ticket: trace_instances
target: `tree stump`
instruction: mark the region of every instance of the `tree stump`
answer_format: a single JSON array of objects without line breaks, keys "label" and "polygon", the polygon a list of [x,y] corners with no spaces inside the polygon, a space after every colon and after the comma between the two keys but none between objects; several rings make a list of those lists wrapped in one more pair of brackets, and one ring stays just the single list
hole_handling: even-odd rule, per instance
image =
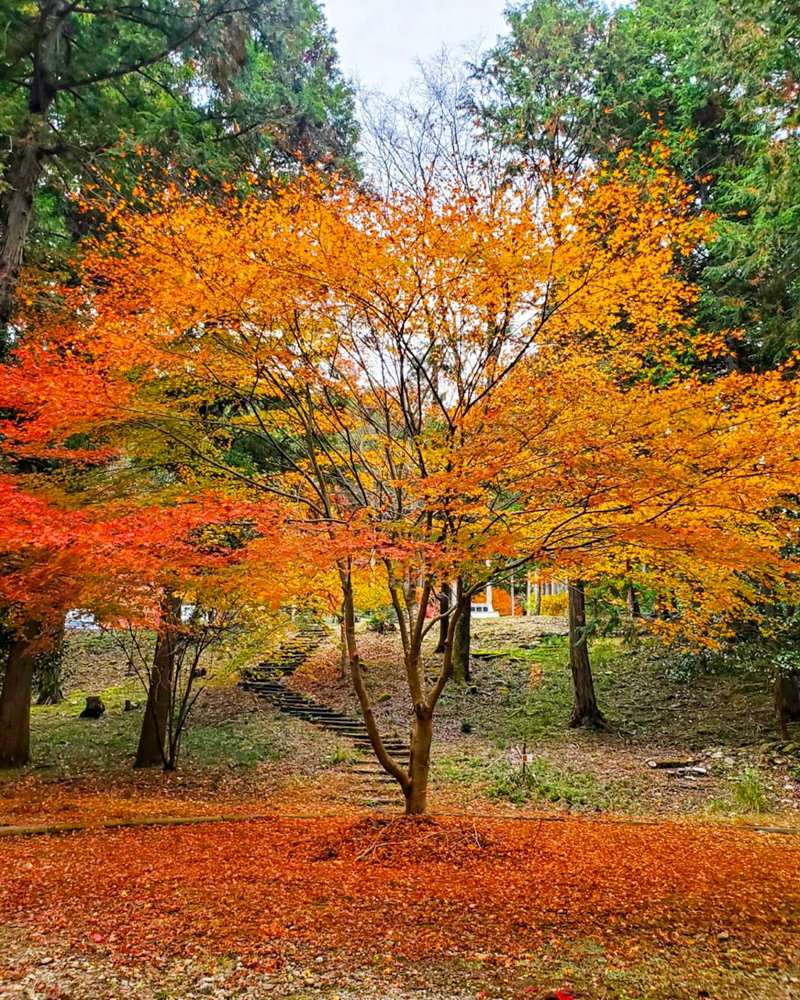
[{"label": "tree stump", "polygon": [[105,707],[100,696],[89,696],[86,700],[86,705],[84,709],[80,714],[79,718],[98,719],[105,711]]}]

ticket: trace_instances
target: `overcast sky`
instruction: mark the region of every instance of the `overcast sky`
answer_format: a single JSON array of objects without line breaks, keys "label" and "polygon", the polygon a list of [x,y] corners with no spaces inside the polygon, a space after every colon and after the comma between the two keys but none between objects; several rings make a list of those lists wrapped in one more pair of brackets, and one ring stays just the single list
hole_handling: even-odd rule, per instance
[{"label": "overcast sky", "polygon": [[454,49],[481,39],[486,47],[504,30],[503,12],[507,0],[324,0],[328,23],[336,32],[342,69],[345,75],[355,78],[367,89],[396,93],[415,72],[416,59],[427,61],[438,53],[443,46]]}]

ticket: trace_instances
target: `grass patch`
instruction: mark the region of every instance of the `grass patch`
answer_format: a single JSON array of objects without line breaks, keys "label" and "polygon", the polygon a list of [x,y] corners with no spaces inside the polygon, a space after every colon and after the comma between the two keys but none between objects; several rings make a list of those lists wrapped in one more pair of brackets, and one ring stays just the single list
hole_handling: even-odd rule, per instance
[{"label": "grass patch", "polygon": [[523,804],[527,802],[543,802],[567,806],[577,810],[613,811],[627,804],[631,797],[631,791],[618,783],[619,788],[601,783],[592,775],[554,766],[551,762],[543,758],[537,758],[526,767],[525,773],[507,765],[500,771],[488,790],[489,797],[495,799],[505,799],[516,804]]},{"label": "grass patch", "polygon": [[770,804],[768,790],[760,774],[753,767],[747,767],[740,776],[732,781],[734,801],[741,812],[757,814],[768,812]]},{"label": "grass patch", "polygon": [[361,761],[365,758],[359,751],[352,747],[344,746],[336,746],[325,758],[326,762],[332,766],[341,765],[352,765]]},{"label": "grass patch", "polygon": [[123,712],[125,700],[144,703],[144,694],[138,681],[134,677],[107,688],[99,692],[107,711],[97,720],[79,718],[89,692],[79,690],[71,692],[65,700],[54,706],[33,707],[31,713],[31,735],[32,757],[38,769],[61,767],[70,770],[106,770],[121,766],[134,754],[141,724],[141,711]]},{"label": "grass patch", "polygon": [[527,766],[524,776],[520,767],[510,764],[505,758],[457,757],[434,757],[431,766],[431,777],[436,784],[468,786],[494,800],[503,800],[519,805],[530,803],[550,803],[585,811],[616,810],[630,807],[635,797],[632,788],[622,781],[603,783],[590,774],[558,766],[546,758],[537,758]]},{"label": "grass patch", "polygon": [[772,798],[769,787],[760,773],[754,767],[746,767],[742,773],[728,781],[727,788],[723,794],[712,799],[708,804],[708,811],[713,815],[736,816],[747,816],[758,815],[770,812],[772,804]]},{"label": "grass patch", "polygon": [[[31,725],[32,762],[37,770],[57,769],[67,773],[116,771],[129,768],[136,751],[146,699],[138,679],[132,678],[98,692],[107,710],[97,721],[77,717],[85,705],[86,691],[74,691],[57,706],[33,707]],[[253,768],[263,762],[280,760],[292,749],[291,742],[271,711],[223,718],[214,724],[194,725],[191,715],[183,735],[180,762],[181,768]],[[124,712],[125,700],[131,700],[135,707],[133,711]]]},{"label": "grass patch", "polygon": [[476,673],[480,693],[477,698],[466,699],[453,687],[444,690],[443,709],[449,702],[460,706],[460,715],[475,733],[489,736],[502,747],[526,737],[539,736],[563,730],[572,706],[572,690],[568,664],[568,644],[562,637],[547,637],[534,649],[503,649],[503,656],[478,662]]},{"label": "grass patch", "polygon": [[[673,659],[660,647],[648,642],[633,650],[616,637],[592,640],[590,650],[597,700],[612,729],[625,738],[644,743],[681,743],[689,751],[715,746],[745,746],[763,740],[764,734],[774,732],[771,703],[765,683],[751,673],[725,670],[694,673],[690,684],[675,674]],[[568,643],[564,636],[545,636],[532,648],[507,648],[489,658],[475,660],[476,696],[450,685],[442,696],[441,711],[462,719],[473,733],[488,737],[500,747],[537,738],[564,740],[573,699]]]},{"label": "grass patch", "polygon": [[283,756],[281,741],[273,726],[265,724],[265,716],[248,717],[216,726],[208,726],[186,729],[183,740],[183,766],[211,767],[220,766],[251,768],[261,763],[280,760]]}]

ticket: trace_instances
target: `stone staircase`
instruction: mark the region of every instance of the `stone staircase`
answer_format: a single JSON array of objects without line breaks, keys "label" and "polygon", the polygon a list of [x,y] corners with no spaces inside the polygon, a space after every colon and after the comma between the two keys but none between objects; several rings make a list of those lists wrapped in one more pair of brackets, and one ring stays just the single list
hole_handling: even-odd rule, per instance
[{"label": "stone staircase", "polygon": [[[282,712],[340,736],[352,743],[355,758],[351,766],[358,803],[376,809],[403,807],[403,799],[398,785],[383,769],[375,758],[366,728],[361,718],[339,712],[291,689],[286,681],[306,660],[329,635],[322,623],[311,621],[299,624],[295,635],[287,640],[268,658],[243,673],[240,686],[267,701]],[[409,746],[398,737],[382,734],[384,746],[396,760],[408,760]]]}]

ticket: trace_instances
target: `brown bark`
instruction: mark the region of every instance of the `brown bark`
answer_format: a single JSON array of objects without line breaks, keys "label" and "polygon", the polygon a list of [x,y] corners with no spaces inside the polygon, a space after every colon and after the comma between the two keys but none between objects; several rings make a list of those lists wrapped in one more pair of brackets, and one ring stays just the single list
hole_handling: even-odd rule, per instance
[{"label": "brown bark", "polygon": [[432,716],[432,708],[426,705],[418,705],[415,709],[415,714],[412,728],[409,769],[410,787],[406,795],[405,813],[409,815],[416,815],[426,812],[431,747],[433,731]]},{"label": "brown bark", "polygon": [[640,607],[637,592],[632,582],[629,582],[627,586],[626,595],[626,602],[629,615],[633,618],[637,618],[641,617]]},{"label": "brown bark", "polygon": [[453,647],[453,677],[456,683],[463,685],[470,681],[471,627],[471,600],[467,600],[463,607],[456,623]]},{"label": "brown bark", "polygon": [[409,781],[408,775],[392,758],[383,744],[378,726],[374,716],[370,697],[362,676],[355,629],[355,617],[351,575],[349,569],[339,569],[343,595],[343,615],[351,679],[362,710],[362,717],[374,751],[377,758],[384,770],[398,781],[405,795],[408,793]]},{"label": "brown bark", "polygon": [[30,123],[29,133],[16,139],[16,147],[4,176],[5,195],[0,202],[0,331],[5,331],[11,318],[13,310],[15,289],[23,261],[33,208],[33,202],[42,167],[42,156],[35,123]]},{"label": "brown bark", "polygon": [[418,814],[426,811],[434,712],[439,697],[452,674],[455,632],[469,598],[463,596],[460,581],[455,594],[450,594],[451,607],[441,669],[433,689],[427,690],[422,653],[422,644],[426,633],[425,612],[431,595],[431,584],[427,581],[419,590],[407,579],[402,592],[405,612],[397,582],[389,568],[389,587],[400,628],[403,644],[405,669],[414,711],[408,768],[404,768],[393,759],[384,746],[372,708],[371,701],[361,670],[355,628],[352,582],[349,565],[344,562],[339,569],[343,598],[343,614],[351,678],[361,706],[363,720],[376,756],[382,767],[400,784],[406,803],[406,814]]},{"label": "brown bark", "polygon": [[176,632],[180,625],[181,599],[169,592],[162,601],[161,619],[149,681],[147,702],[134,767],[167,766],[166,742],[172,705],[172,684],[175,666]]},{"label": "brown bark", "polygon": [[65,628],[63,618],[49,633],[50,647],[38,659],[36,667],[37,706],[45,706],[59,704],[65,699],[62,688],[62,672]]},{"label": "brown bark", "polygon": [[778,672],[775,677],[773,690],[776,721],[780,735],[784,739],[789,740],[788,721],[800,721],[800,674],[796,670],[787,673]]},{"label": "brown bark", "polygon": [[30,753],[30,713],[33,675],[36,653],[30,646],[40,633],[40,623],[28,622],[12,643],[6,663],[2,691],[0,695],[0,768],[11,768],[24,766],[28,762]]},{"label": "brown bark", "polygon": [[343,679],[347,677],[349,663],[349,659],[344,614],[340,615],[340,632],[341,660],[340,664],[341,676]]},{"label": "brown bark", "polygon": [[537,581],[535,588],[535,602],[534,615],[539,616],[541,615],[542,599],[542,587],[541,583]]},{"label": "brown bark", "polygon": [[[427,798],[433,730],[433,715],[440,696],[453,671],[455,634],[470,602],[469,596],[465,599],[462,592],[463,588],[459,581],[456,594],[450,597],[456,599],[449,620],[442,666],[436,685],[427,695],[415,701],[411,737],[409,768],[409,784],[404,789],[406,814],[413,815],[424,813],[427,809]],[[418,634],[418,641],[410,646],[407,667],[410,676],[425,677],[421,668],[421,634]]]},{"label": "brown bark", "polygon": [[568,725],[573,728],[581,726],[603,726],[605,721],[597,705],[587,642],[585,634],[586,619],[585,612],[585,589],[583,581],[571,581],[568,586],[569,600],[569,639],[570,663],[573,681],[574,695],[573,709]]},{"label": "brown bark", "polygon": [[10,137],[11,151],[0,194],[0,339],[0,354],[9,347],[6,332],[13,310],[16,285],[23,262],[32,216],[34,199],[44,160],[53,151],[47,149],[45,138],[48,126],[47,115],[57,92],[53,65],[72,7],[63,0],[47,0],[40,8],[38,35],[28,92],[28,114],[15,136]]},{"label": "brown bark", "polygon": [[447,614],[450,608],[451,596],[451,588],[449,582],[442,581],[439,605],[441,618],[439,624],[439,639],[434,652],[440,654],[444,652],[447,638],[449,622],[449,615]]}]

